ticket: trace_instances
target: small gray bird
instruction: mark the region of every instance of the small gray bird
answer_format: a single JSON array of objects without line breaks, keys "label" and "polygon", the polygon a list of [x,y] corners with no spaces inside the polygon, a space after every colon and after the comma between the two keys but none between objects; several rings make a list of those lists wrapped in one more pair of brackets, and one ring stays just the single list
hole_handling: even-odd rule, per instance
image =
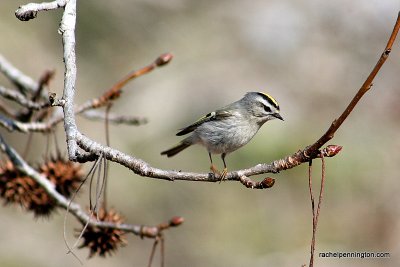
[{"label": "small gray bird", "polygon": [[[181,136],[192,132],[192,134],[170,149],[162,152],[161,155],[167,155],[167,157],[172,157],[186,148],[194,144],[199,144],[205,146],[208,152],[211,163],[210,169],[214,174],[218,174],[221,181],[226,177],[227,169],[225,159],[226,155],[238,149],[248,143],[253,137],[264,123],[273,119],[278,119],[283,120],[281,115],[279,106],[276,100],[268,94],[259,92],[247,92],[243,98],[222,108],[208,114],[198,120],[189,126],[180,130],[176,135]],[[213,164],[211,154],[220,154],[224,165],[224,169],[221,174]]]}]

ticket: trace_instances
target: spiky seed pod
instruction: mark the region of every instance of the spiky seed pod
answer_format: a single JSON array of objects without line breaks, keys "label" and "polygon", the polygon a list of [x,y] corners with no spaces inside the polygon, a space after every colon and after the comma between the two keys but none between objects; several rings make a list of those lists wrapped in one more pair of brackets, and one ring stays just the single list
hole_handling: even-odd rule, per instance
[{"label": "spiky seed pod", "polygon": [[21,181],[25,181],[26,177],[20,174],[19,172],[10,161],[6,161],[1,163],[0,170],[0,196],[5,200],[5,204],[8,204],[17,202],[22,204],[24,201],[22,200],[24,194],[19,194],[28,190],[28,185]]},{"label": "spiky seed pod", "polygon": [[0,164],[0,196],[5,200],[5,204],[17,203],[27,210],[34,212],[35,216],[49,216],[55,207],[55,202],[37,182],[30,177],[24,175],[15,168],[11,161],[7,161]]},{"label": "spiky seed pod", "polygon": [[64,196],[68,198],[77,190],[84,178],[84,173],[81,164],[72,162],[63,158],[59,153],[57,156],[52,156],[39,166],[39,172],[46,176],[55,186],[57,191]]},{"label": "spiky seed pod", "polygon": [[[85,230],[82,236],[83,242],[78,248],[89,248],[89,258],[90,258],[97,254],[97,255],[104,257],[108,255],[112,255],[118,248],[127,244],[125,237],[125,232],[117,229],[103,228],[88,226]],[[98,217],[100,221],[112,223],[117,225],[123,223],[123,219],[121,215],[112,209],[107,211],[105,209],[101,208],[98,215],[94,213],[94,217]],[[79,230],[79,235],[81,232]]]}]

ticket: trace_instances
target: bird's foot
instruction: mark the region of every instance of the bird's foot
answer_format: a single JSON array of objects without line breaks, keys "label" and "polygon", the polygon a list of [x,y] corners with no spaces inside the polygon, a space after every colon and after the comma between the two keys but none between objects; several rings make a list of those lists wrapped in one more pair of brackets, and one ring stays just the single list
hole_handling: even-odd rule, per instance
[{"label": "bird's foot", "polygon": [[225,181],[226,176],[228,172],[227,168],[224,168],[222,172],[221,172],[215,167],[216,166],[212,164],[210,167],[211,172],[215,175],[214,176],[219,178],[220,180],[220,184],[224,179]]},{"label": "bird's foot", "polygon": [[224,168],[222,172],[221,174],[220,172],[219,179],[220,177],[220,182],[218,183],[221,183],[224,179],[225,181],[226,176],[228,172],[227,168]]}]

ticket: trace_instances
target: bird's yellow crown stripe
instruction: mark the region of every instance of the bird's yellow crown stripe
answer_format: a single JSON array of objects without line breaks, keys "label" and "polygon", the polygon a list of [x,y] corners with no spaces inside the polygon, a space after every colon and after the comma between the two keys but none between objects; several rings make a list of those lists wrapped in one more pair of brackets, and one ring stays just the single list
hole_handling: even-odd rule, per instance
[{"label": "bird's yellow crown stripe", "polygon": [[263,95],[268,99],[277,107],[279,107],[279,104],[278,103],[273,97],[266,93],[262,92],[259,93]]}]

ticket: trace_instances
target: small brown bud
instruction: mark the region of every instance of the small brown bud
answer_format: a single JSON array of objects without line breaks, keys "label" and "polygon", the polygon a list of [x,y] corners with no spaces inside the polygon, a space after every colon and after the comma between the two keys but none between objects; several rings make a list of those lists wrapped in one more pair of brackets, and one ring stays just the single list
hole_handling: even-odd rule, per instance
[{"label": "small brown bud", "polygon": [[178,226],[184,222],[184,218],[179,216],[176,216],[174,217],[170,220],[169,225],[172,227]]},{"label": "small brown bud", "polygon": [[173,56],[171,53],[165,53],[161,55],[156,59],[155,64],[158,66],[162,66],[167,64],[172,60]]},{"label": "small brown bud", "polygon": [[49,92],[48,94],[50,103],[54,103],[54,102],[56,98],[56,93],[52,92]]},{"label": "small brown bud", "polygon": [[271,188],[275,183],[275,179],[274,179],[270,177],[266,177],[261,183],[262,187],[265,188]]},{"label": "small brown bud", "polygon": [[324,156],[328,157],[332,157],[336,155],[341,151],[343,147],[339,145],[329,145],[325,148],[324,148],[322,152]]}]

